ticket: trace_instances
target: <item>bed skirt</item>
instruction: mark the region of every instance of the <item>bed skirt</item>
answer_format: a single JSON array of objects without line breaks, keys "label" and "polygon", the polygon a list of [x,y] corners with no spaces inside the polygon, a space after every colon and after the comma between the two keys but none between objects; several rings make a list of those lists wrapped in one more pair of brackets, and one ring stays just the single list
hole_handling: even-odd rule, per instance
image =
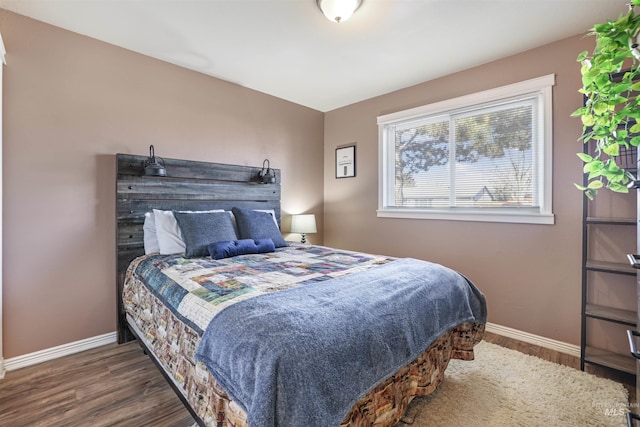
[{"label": "bed skirt", "polygon": [[[200,337],[193,329],[181,321],[132,274],[128,271],[123,294],[124,305],[129,325],[144,344],[152,353],[187,401],[192,409],[208,427],[244,427],[248,425],[244,411],[231,400],[202,363],[193,361]],[[357,402],[339,426],[363,427],[375,425],[380,427],[393,426],[401,419],[414,396],[424,396],[434,392],[443,379],[445,370],[451,359],[473,360],[473,347],[482,339],[485,324],[463,323],[442,334],[414,361],[383,382]]]}]

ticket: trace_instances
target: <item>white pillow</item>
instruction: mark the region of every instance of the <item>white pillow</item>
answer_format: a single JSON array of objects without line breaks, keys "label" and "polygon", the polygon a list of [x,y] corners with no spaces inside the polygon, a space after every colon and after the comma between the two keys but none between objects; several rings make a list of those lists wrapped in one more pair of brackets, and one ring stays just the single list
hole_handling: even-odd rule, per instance
[{"label": "white pillow", "polygon": [[156,231],[155,220],[155,216],[153,212],[146,212],[143,227],[143,233],[144,246],[145,254],[160,252]]},{"label": "white pillow", "polygon": [[[172,211],[168,210],[160,210],[154,209],[153,214],[155,221],[156,235],[160,254],[167,255],[185,253],[186,247],[181,231]],[[185,213],[199,213],[224,212],[224,210],[210,210],[206,211],[178,211]]]},{"label": "white pillow", "polygon": [[167,211],[154,209],[153,211],[155,219],[156,231],[160,254],[166,255],[180,253],[184,253],[186,248],[181,232],[172,211]]}]

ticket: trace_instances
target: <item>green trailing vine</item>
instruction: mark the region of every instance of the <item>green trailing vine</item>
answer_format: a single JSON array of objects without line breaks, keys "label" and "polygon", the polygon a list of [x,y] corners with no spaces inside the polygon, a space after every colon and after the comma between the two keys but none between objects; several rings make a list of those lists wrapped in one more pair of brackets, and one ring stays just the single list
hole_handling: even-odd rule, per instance
[{"label": "green trailing vine", "polygon": [[579,91],[585,98],[584,106],[573,112],[572,116],[582,118],[583,130],[581,138],[584,144],[593,141],[594,147],[591,154],[581,152],[577,154],[584,164],[583,172],[587,175],[587,186],[574,184],[592,200],[600,188],[607,188],[616,192],[629,192],[627,185],[636,178],[616,162],[623,150],[640,146],[640,124],[635,121],[640,118],[640,100],[636,94],[640,89],[640,81],[636,81],[640,74],[640,16],[635,14],[635,7],[640,5],[640,0],[630,0],[628,13],[620,15],[617,20],[595,25],[588,34],[596,37],[596,47],[591,55],[586,51],[580,53],[576,61],[581,62],[582,87]]}]

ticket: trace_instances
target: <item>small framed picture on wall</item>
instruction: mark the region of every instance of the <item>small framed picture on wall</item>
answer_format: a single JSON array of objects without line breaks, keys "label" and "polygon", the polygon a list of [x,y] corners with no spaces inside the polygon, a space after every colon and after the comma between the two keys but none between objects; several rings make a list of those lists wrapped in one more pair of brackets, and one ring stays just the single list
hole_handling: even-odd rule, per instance
[{"label": "small framed picture on wall", "polygon": [[336,156],[335,160],[336,164],[336,178],[341,178],[356,177],[356,145],[351,145],[347,146],[336,148]]}]

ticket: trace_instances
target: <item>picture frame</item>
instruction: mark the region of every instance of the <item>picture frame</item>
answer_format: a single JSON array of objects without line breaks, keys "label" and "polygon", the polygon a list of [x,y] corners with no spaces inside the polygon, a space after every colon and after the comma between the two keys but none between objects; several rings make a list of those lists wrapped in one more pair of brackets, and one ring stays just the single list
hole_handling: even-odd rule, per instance
[{"label": "picture frame", "polygon": [[356,176],[356,145],[350,145],[348,146],[340,147],[336,148],[335,155],[335,174],[336,178],[347,178]]}]

